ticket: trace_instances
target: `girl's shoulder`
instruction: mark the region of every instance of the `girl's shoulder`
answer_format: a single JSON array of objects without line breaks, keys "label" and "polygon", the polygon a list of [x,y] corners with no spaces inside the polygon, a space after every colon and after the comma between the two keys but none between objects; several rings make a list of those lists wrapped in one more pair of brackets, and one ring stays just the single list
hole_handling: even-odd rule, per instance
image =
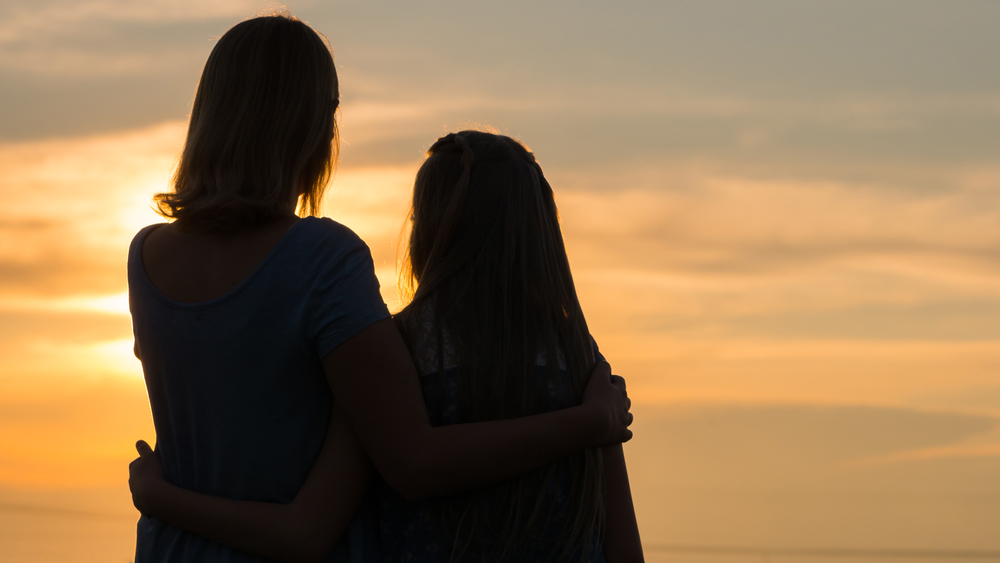
[{"label": "girl's shoulder", "polygon": [[[439,324],[433,306],[429,301],[411,305],[396,315],[395,319],[397,326],[404,335],[412,358],[419,374],[426,375],[445,369],[455,368],[459,366],[458,350],[456,338],[444,327]],[[440,353],[443,353],[443,364],[439,358]]]}]

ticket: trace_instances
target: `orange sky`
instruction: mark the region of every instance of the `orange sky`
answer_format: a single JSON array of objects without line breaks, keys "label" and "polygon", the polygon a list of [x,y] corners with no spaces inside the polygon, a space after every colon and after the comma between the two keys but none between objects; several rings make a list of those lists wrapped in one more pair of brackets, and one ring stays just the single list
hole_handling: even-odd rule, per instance
[{"label": "orange sky", "polygon": [[[980,319],[956,306],[947,328],[915,326],[926,303],[996,299],[998,274],[987,260],[940,251],[940,246],[985,246],[1000,237],[995,210],[974,205],[996,176],[984,170],[955,179],[964,187],[947,196],[913,202],[897,194],[879,195],[847,183],[752,179],[719,175],[697,162],[670,168],[671,179],[692,185],[689,192],[656,190],[654,174],[606,172],[605,181],[628,181],[629,188],[608,194],[588,187],[602,179],[559,170],[552,173],[576,278],[594,333],[619,372],[628,375],[633,396],[638,403],[690,401],[843,403],[994,412],[998,409],[976,392],[997,385],[1000,348],[992,338],[963,338],[961,333],[982,330]],[[151,435],[138,362],[132,357],[123,265],[126,245],[139,226],[159,220],[149,207],[149,195],[163,188],[184,133],[183,122],[168,122],[143,129],[71,139],[9,143],[0,148],[5,207],[0,216],[6,234],[2,257],[15,274],[6,278],[0,303],[4,315],[21,323],[4,337],[2,396],[7,409],[26,418],[0,427],[4,459],[0,483],[109,484],[119,480],[134,437]],[[329,194],[325,212],[355,229],[371,245],[387,302],[395,303],[395,249],[417,161],[407,165],[356,168],[345,161]],[[892,239],[906,251],[880,248],[879,239]],[[837,251],[853,243],[873,250]]]},{"label": "orange sky", "polygon": [[[668,541],[782,541],[826,500],[787,511],[766,500],[715,506],[723,491],[759,494],[799,487],[821,496],[840,491],[891,491],[908,499],[926,489],[941,495],[995,495],[1000,468],[1000,270],[996,261],[1000,240],[1000,76],[990,71],[1000,53],[1000,8],[993,2],[765,2],[580,3],[573,7],[513,2],[504,9],[466,4],[290,2],[290,8],[331,38],[341,77],[343,158],[324,212],[359,232],[372,248],[386,301],[395,305],[395,250],[414,173],[426,146],[446,131],[489,124],[533,147],[555,190],[574,274],[591,329],[617,371],[626,376],[640,416],[630,449],[645,534]],[[151,194],[164,189],[183,140],[188,104],[214,36],[264,4],[239,0],[208,2],[48,0],[14,5],[0,20],[0,245],[0,502],[8,491],[123,486],[134,439],[154,437],[139,364],[132,356],[125,281],[127,243],[141,226],[159,220],[149,207]],[[940,545],[993,547],[986,532],[956,531],[935,518],[948,511],[931,502],[910,524],[880,529],[886,538],[929,538]],[[958,521],[1000,523],[1000,514],[960,506]],[[865,527],[842,524],[829,542],[858,543]],[[746,523],[742,511],[770,513],[774,524]],[[733,535],[715,537],[705,523],[726,520]],[[891,522],[908,509],[895,506],[872,521]],[[819,521],[799,535],[824,543]],[[860,503],[829,514],[862,511]]]}]

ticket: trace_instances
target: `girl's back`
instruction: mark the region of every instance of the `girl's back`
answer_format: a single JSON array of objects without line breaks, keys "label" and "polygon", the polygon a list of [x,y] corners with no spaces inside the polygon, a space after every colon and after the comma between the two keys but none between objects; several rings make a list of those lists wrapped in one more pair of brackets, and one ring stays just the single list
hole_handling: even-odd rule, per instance
[{"label": "girl's back", "polygon": [[[552,192],[532,154],[511,138],[467,130],[438,139],[416,177],[408,261],[416,288],[413,300],[396,318],[418,369],[430,420],[437,425],[490,421],[533,415],[574,406],[580,402],[587,375],[595,363],[595,350],[575,293],[562,240]],[[437,501],[408,505],[388,489],[381,495],[382,538],[386,561],[604,561],[600,541],[604,515],[603,468],[599,451],[589,450],[486,489]]]},{"label": "girl's back", "polygon": [[[489,560],[498,563],[540,563],[552,561],[554,553],[559,556],[560,531],[571,523],[575,506],[572,482],[574,471],[567,459],[522,476],[516,480],[539,491],[538,503],[543,509],[552,510],[552,516],[539,537],[518,537],[506,557],[478,559],[474,550],[483,546],[463,546],[456,520],[461,520],[463,510],[475,510],[476,497],[497,500],[497,510],[509,494],[510,483],[503,483],[472,493],[409,503],[397,492],[380,480],[375,485],[380,532],[381,558],[385,563],[436,563]],[[427,330],[434,325],[425,318],[408,317],[396,321],[407,338],[420,377],[424,398],[431,424],[437,426],[469,422],[460,418],[459,391],[463,370],[458,364],[454,349],[447,340],[439,347],[436,336]],[[549,371],[542,361],[536,370],[537,394],[545,397],[549,412],[563,402],[556,396],[558,387],[551,380]],[[599,535],[595,534],[579,540],[588,544],[586,549],[577,550],[575,561],[601,563],[605,561]],[[438,355],[444,352],[444,362],[438,363]],[[464,551],[464,557],[452,558]]]}]

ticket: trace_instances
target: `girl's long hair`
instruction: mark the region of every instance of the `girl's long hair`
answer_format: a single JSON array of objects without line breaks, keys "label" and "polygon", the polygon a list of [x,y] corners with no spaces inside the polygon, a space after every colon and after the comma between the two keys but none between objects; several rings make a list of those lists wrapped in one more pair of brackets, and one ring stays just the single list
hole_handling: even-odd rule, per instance
[{"label": "girl's long hair", "polygon": [[[575,291],[552,191],[533,155],[522,145],[509,137],[467,130],[440,138],[428,151],[428,158],[417,173],[412,204],[412,226],[407,250],[413,300],[398,316],[403,335],[411,346],[420,333],[432,335],[438,372],[444,372],[447,356],[462,368],[457,390],[457,423],[515,418],[578,405],[595,361],[592,341]],[[548,546],[551,560],[572,560],[601,547],[593,540],[602,533],[604,514],[603,465],[599,450],[589,450],[485,490],[454,497],[446,510],[455,542],[452,560],[517,561],[525,549],[537,554],[539,546]],[[559,490],[570,491],[568,498],[557,499]]]},{"label": "girl's long hair", "polygon": [[225,231],[262,223],[301,207],[301,213],[317,213],[337,157],[337,136],[334,115],[339,98],[337,77],[330,47],[318,33],[296,18],[282,13],[254,18],[235,25],[219,39],[204,68],[194,101],[185,145],[172,181],[172,191],[154,196],[160,215],[178,220],[177,227],[191,231]]}]

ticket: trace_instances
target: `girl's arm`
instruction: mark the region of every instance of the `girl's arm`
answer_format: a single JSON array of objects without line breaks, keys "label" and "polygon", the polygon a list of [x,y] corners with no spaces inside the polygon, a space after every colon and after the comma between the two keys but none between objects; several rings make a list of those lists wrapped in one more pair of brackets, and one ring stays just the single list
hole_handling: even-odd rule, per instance
[{"label": "girl's arm", "polygon": [[612,384],[609,365],[601,362],[591,375],[580,406],[516,419],[435,427],[430,425],[416,372],[409,354],[392,320],[387,319],[373,324],[346,341],[324,358],[324,366],[335,397],[375,466],[388,484],[410,500],[473,489],[501,481],[590,447],[626,441],[632,437],[628,427],[632,419],[623,380]]},{"label": "girl's arm", "polygon": [[642,563],[644,558],[632,500],[622,444],[615,444],[602,447],[607,494],[606,505],[606,523],[603,550],[607,563]]},{"label": "girl's arm", "polygon": [[160,458],[143,440],[136,444],[141,457],[131,463],[129,483],[135,505],[142,513],[158,517],[174,525],[242,551],[288,563],[309,563],[321,561],[341,536],[364,497],[371,475],[371,463],[342,416],[333,414],[323,446],[303,486],[291,504],[233,500],[194,492],[172,485],[164,479]]}]

